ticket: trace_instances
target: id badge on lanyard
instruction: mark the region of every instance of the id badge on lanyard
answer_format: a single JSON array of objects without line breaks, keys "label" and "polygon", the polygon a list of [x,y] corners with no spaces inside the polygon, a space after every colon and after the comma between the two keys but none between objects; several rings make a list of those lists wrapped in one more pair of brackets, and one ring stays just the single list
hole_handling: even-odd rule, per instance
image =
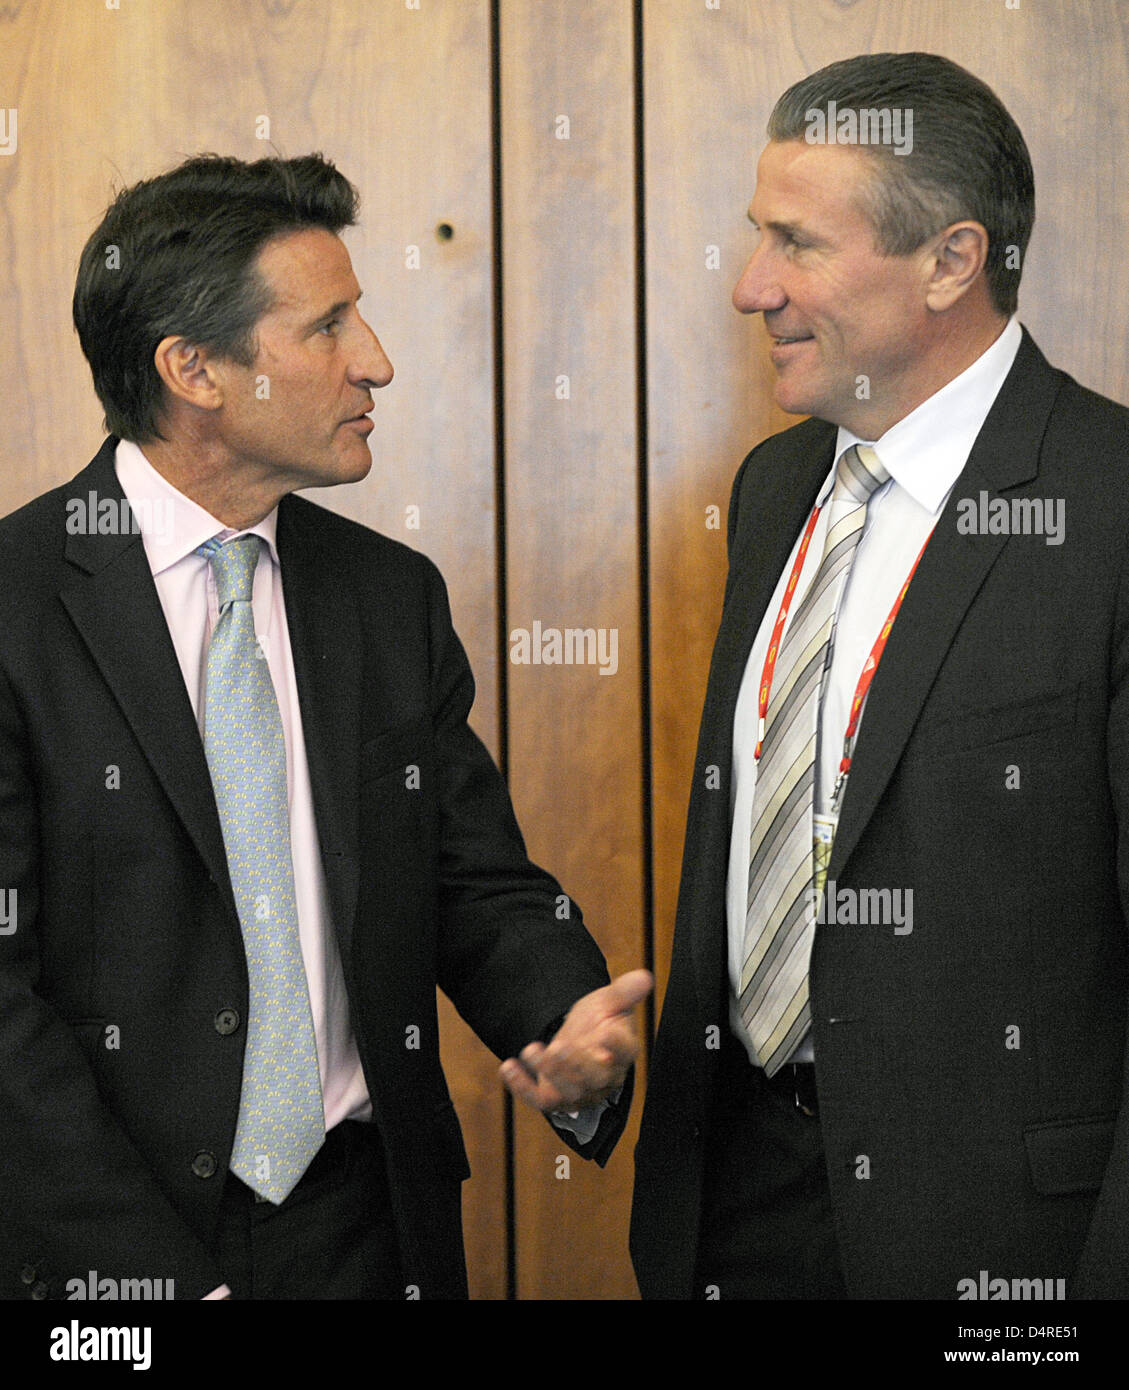
[{"label": "id badge on lanyard", "polygon": [[814,905],[817,911],[822,903],[838,820],[837,810],[826,814],[814,814],[813,819],[814,836],[813,841],[814,865]]}]

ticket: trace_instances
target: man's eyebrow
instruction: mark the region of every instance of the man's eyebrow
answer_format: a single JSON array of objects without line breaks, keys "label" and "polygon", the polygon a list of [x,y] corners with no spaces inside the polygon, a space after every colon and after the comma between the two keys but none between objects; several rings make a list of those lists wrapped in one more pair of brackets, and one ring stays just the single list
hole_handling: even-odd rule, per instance
[{"label": "man's eyebrow", "polygon": [[[798,234],[811,235],[800,223],[774,220],[769,220],[764,224],[764,228],[781,235],[794,236]],[[761,226],[752,215],[751,210],[747,214],[748,219],[756,230],[762,230]]]}]

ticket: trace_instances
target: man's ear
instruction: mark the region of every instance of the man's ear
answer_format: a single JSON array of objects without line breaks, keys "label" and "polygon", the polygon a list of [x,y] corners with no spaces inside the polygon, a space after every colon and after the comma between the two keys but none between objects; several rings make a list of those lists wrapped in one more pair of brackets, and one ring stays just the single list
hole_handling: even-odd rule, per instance
[{"label": "man's ear", "polygon": [[217,410],[223,403],[223,385],[222,374],[216,370],[217,362],[206,349],[177,336],[168,336],[159,343],[154,353],[154,365],[167,390],[173,398],[205,410]]},{"label": "man's ear", "polygon": [[977,221],[967,220],[949,226],[933,241],[930,252],[930,270],[926,293],[926,303],[931,310],[941,312],[948,309],[965,294],[981,274],[986,263],[989,241],[986,229]]}]

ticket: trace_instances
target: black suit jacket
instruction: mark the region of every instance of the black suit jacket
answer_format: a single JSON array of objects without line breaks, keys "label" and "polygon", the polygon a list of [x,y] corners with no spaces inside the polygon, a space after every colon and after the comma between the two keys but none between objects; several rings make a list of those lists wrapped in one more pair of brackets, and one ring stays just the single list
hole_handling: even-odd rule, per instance
[{"label": "black suit jacket", "polygon": [[[913,930],[822,924],[816,930],[810,977],[817,1082],[834,1218],[851,1297],[955,1298],[962,1278],[1065,1278],[1070,1296],[1129,1297],[1129,1107],[1125,1106],[1129,863],[1129,412],[1051,368],[1027,334],[920,562],[870,691],[828,874],[840,889],[913,889]],[[645,1297],[702,1297],[693,1284],[705,1138],[718,1053],[707,1030],[728,1028],[725,897],[734,708],[749,651],[789,552],[832,462],[835,427],[812,419],[767,440],[747,457],[734,483],[729,523],[730,571],[706,697],[692,791],[672,964],[638,1144],[631,1250]],[[1049,497],[1065,503],[1065,541],[1050,547],[1042,535],[958,534],[957,504],[984,491],[992,498]],[[710,790],[708,766],[721,768],[720,787]]]},{"label": "black suit jacket", "polygon": [[[197,1298],[225,1281],[209,1250],[238,1113],[248,991],[242,941],[203,747],[139,535],[68,535],[66,502],[89,494],[120,499],[111,437],[84,473],[0,522],[0,889],[17,891],[17,929],[0,940],[0,1289],[6,1297],[61,1297],[71,1276],[174,1278],[178,1298]],[[387,1159],[406,1282],[424,1297],[466,1296],[459,1190],[470,1169],[439,1059],[435,984],[497,1055],[506,1056],[548,1032],[578,997],[608,981],[603,959],[576,910],[557,920],[558,883],[529,862],[501,777],[467,722],[474,685],[437,569],[423,556],[301,498],[280,503],[277,540],[322,856],[358,1047]],[[630,1086],[583,1153],[605,1163],[624,1121]]]}]

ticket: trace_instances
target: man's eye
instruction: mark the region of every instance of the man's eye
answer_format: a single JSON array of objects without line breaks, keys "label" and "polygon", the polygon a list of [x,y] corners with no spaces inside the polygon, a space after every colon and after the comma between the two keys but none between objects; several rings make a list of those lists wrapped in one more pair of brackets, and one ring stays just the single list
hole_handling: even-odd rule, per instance
[{"label": "man's eye", "polygon": [[319,331],[325,333],[335,336],[337,331],[340,327],[342,322],[339,318],[333,318],[323,325]]}]

